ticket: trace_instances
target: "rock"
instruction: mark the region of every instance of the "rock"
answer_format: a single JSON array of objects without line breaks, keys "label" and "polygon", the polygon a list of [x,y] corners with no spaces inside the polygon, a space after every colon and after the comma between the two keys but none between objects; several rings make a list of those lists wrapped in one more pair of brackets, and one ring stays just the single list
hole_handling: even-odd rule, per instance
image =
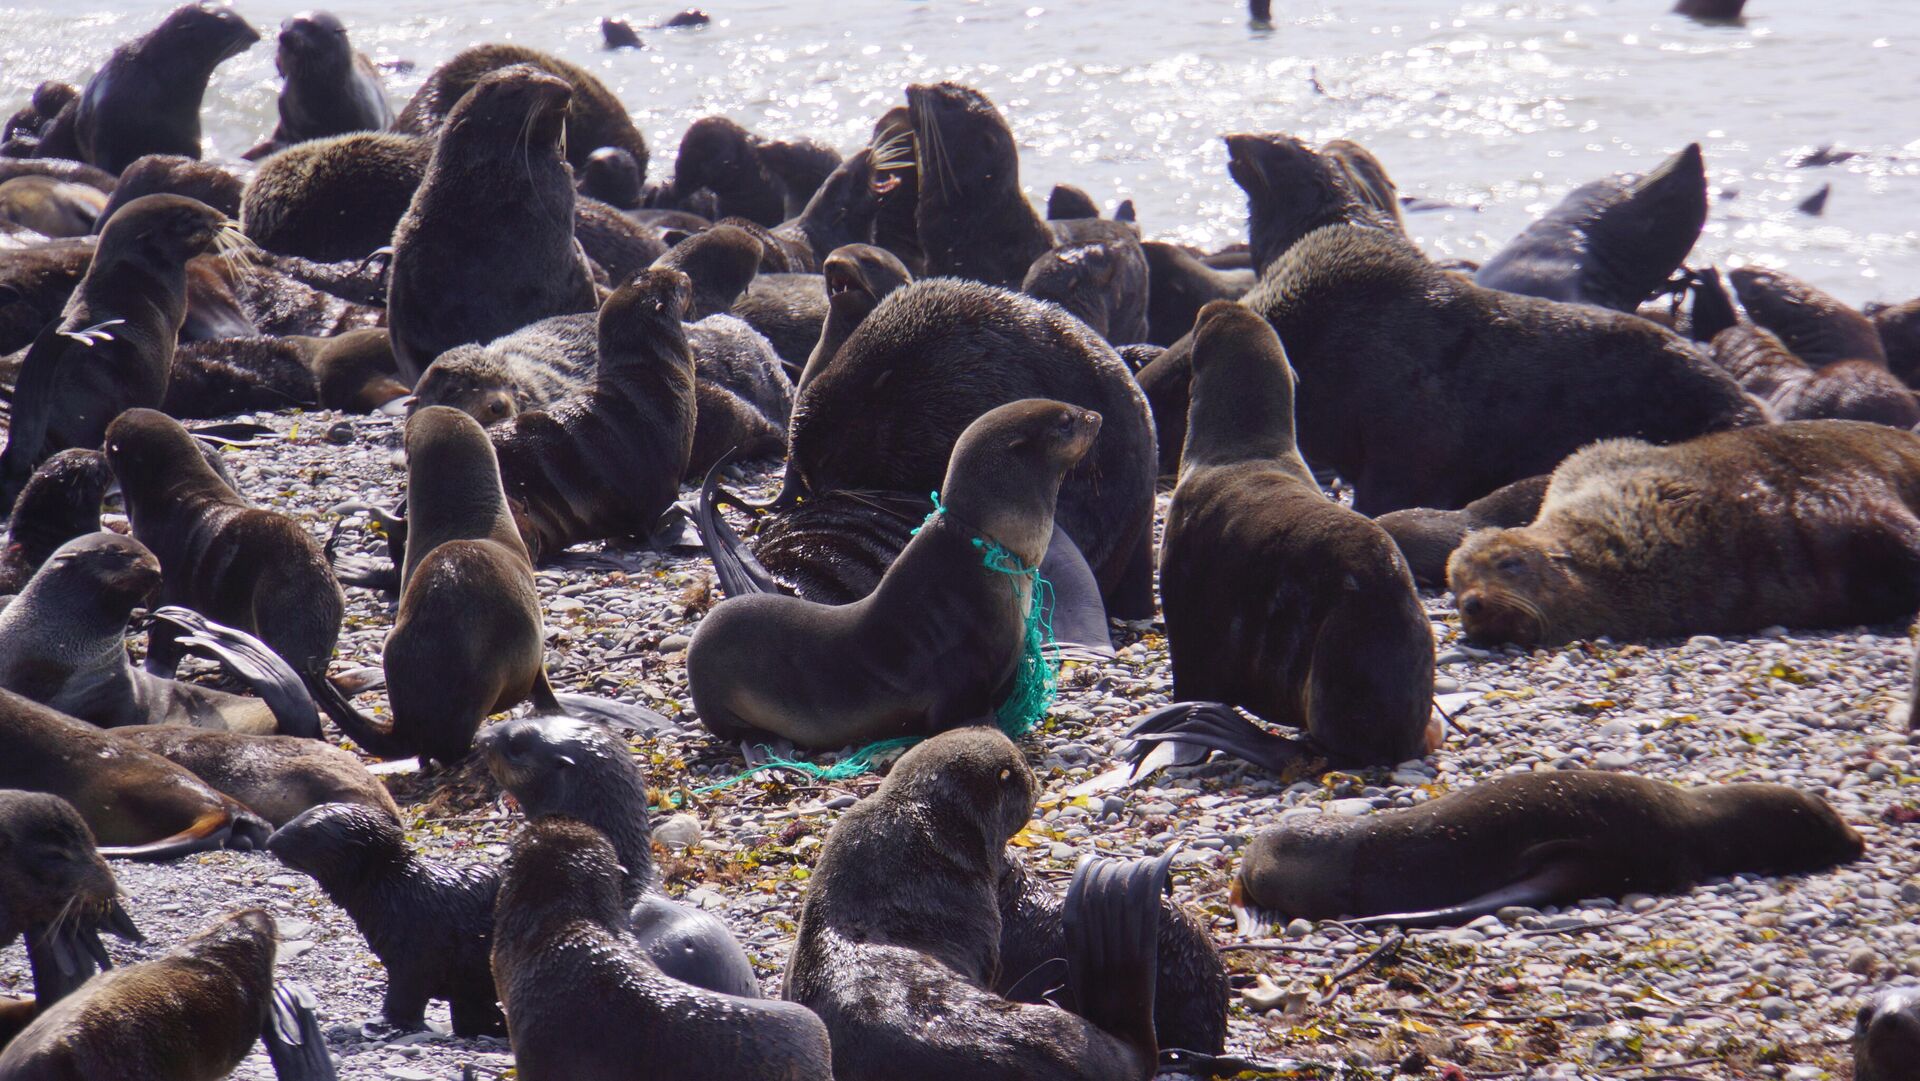
[{"label": "rock", "polygon": [[1284,931],[1285,937],[1292,939],[1303,938],[1313,933],[1314,925],[1311,921],[1301,918],[1295,918],[1287,924]]},{"label": "rock", "polygon": [[652,829],[652,839],[670,849],[688,849],[699,843],[703,833],[703,828],[699,820],[691,814],[682,813],[673,815]]},{"label": "rock", "polygon": [[670,634],[662,639],[658,647],[658,652],[662,655],[671,655],[683,652],[690,644],[691,638],[688,634]]},{"label": "rock", "polygon": [[1847,971],[1859,975],[1872,975],[1880,962],[1878,956],[1872,949],[1863,947],[1852,952],[1848,957],[1846,964]]},{"label": "rock", "polygon": [[330,425],[325,434],[325,440],[330,444],[343,446],[351,444],[355,437],[355,431],[353,425],[349,422],[343,421]]}]

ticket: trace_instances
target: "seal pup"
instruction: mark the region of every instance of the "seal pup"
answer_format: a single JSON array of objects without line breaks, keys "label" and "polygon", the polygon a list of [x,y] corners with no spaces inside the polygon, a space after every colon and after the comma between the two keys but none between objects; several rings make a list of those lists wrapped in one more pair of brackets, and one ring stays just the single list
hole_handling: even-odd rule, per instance
[{"label": "seal pup", "polygon": [[1344,224],[1404,233],[1394,187],[1376,161],[1358,145],[1342,140],[1327,143],[1316,152],[1299,139],[1281,133],[1238,133],[1222,136],[1228,151],[1228,173],[1247,196],[1252,269],[1261,274],[1301,238],[1324,226]]},{"label": "seal pup", "polygon": [[89,185],[43,176],[22,176],[0,182],[0,218],[50,238],[66,238],[90,234],[107,205],[108,197]]},{"label": "seal pup", "polygon": [[1010,1002],[990,990],[1000,975],[1001,914],[995,887],[1005,868],[1006,843],[1027,823],[1040,788],[1012,741],[993,729],[945,732],[911,749],[896,762],[878,791],[849,809],[832,827],[809,880],[783,994],[819,1014],[832,1038],[834,1078],[847,1081],[904,1077],[1141,1080],[1154,1074],[1158,1050],[1153,1028],[1158,940],[1152,929],[1166,884],[1167,859],[1134,862],[1083,860],[1065,899],[1066,981],[1079,1012]]},{"label": "seal pup", "polygon": [[[1386,533],[1365,517],[1326,497],[1294,442],[1294,375],[1277,334],[1259,315],[1229,300],[1203,307],[1194,331],[1192,400],[1180,478],[1169,506],[1160,559],[1160,583],[1176,700],[1230,704],[1306,734],[1305,744],[1249,729],[1269,768],[1323,752],[1334,764],[1387,765],[1422,756],[1438,742],[1430,727],[1434,655],[1431,631],[1405,560]],[[1181,729],[1155,725],[1152,716],[1128,735],[1147,743]]]},{"label": "seal pup", "polygon": [[232,797],[278,828],[310,808],[327,803],[351,803],[379,811],[398,821],[401,812],[386,788],[352,753],[318,739],[280,735],[254,735],[192,728],[176,724],[126,726],[111,730],[112,736],[182,766],[216,790]]},{"label": "seal pup", "polygon": [[[574,188],[562,147],[573,91],[566,80],[524,63],[489,72],[452,109],[432,153],[425,176],[394,233],[387,311],[394,354],[402,379],[414,382],[438,354],[463,343],[487,341],[548,316],[593,310],[597,297],[587,263],[573,238]],[[474,221],[487,221],[485,250],[474,251]]]},{"label": "seal pup", "polygon": [[1504,907],[1566,904],[1588,897],[1680,892],[1705,880],[1739,873],[1777,875],[1813,872],[1851,861],[1863,853],[1863,840],[1822,799],[1794,788],[1769,784],[1715,784],[1684,788],[1648,778],[1599,771],[1543,770],[1489,779],[1414,807],[1349,818],[1332,814],[1293,817],[1249,842],[1230,889],[1236,907],[1256,907],[1286,918],[1347,919],[1418,926],[1464,923]]},{"label": "seal pup", "polygon": [[55,550],[73,538],[99,530],[102,500],[113,478],[100,451],[72,448],[49,457],[33,474],[13,504],[0,554],[0,596],[17,593]]},{"label": "seal pup", "polygon": [[1446,562],[1469,534],[1480,530],[1524,526],[1534,521],[1551,477],[1544,475],[1513,482],[1456,510],[1417,508],[1391,512],[1375,518],[1375,523],[1391,537],[1406,560],[1417,585],[1425,588],[1446,589]]},{"label": "seal pup", "polygon": [[1871,319],[1882,342],[1890,370],[1911,386],[1920,381],[1920,298],[1895,305],[1868,304],[1864,312]]},{"label": "seal pup", "polygon": [[161,405],[174,350],[186,313],[186,261],[217,246],[231,249],[238,234],[225,216],[199,202],[173,195],[151,195],[132,202],[116,214],[102,233],[89,266],[58,321],[41,331],[26,355],[13,396],[8,442],[0,457],[0,504],[10,504],[35,468],[49,455],[69,447],[99,447],[109,422],[128,408]]},{"label": "seal pup", "polygon": [[601,832],[569,818],[543,817],[529,824],[514,837],[495,906],[491,963],[518,1071],[528,1081],[609,1081],[633,1077],[638,1062],[649,1075],[699,1081],[755,1077],[827,1081],[835,1077],[826,1028],[803,1005],[718,994],[670,979],[625,931],[627,916],[621,897],[622,874],[612,845]]},{"label": "seal pup", "polygon": [[1895,988],[1880,993],[1857,1013],[1853,1043],[1854,1059],[1854,1081],[1913,1081],[1915,1065],[1920,1063],[1920,993],[1912,988]]},{"label": "seal pup", "polygon": [[1889,370],[1866,360],[1846,360],[1823,365],[1818,370],[1788,350],[1777,334],[1745,321],[1718,333],[1711,341],[1712,358],[1738,380],[1745,391],[1764,401],[1778,420],[1844,419],[1869,421],[1909,430],[1920,423],[1920,405],[1909,388]]},{"label": "seal pup", "polygon": [[1631,440],[1606,440],[1573,454],[1555,470],[1537,518],[1527,527],[1476,532],[1452,555],[1447,571],[1466,633],[1474,640],[1546,647],[1604,635],[1619,639],[1750,632],[1767,626],[1840,627],[1911,619],[1920,598],[1920,435],[1865,422],[1830,420],[1794,422],[1713,434],[1666,448]]},{"label": "seal pup", "polygon": [[[708,116],[693,122],[683,136],[676,155],[672,180],[666,193],[669,200],[677,204],[702,187],[718,196],[719,217],[741,217],[770,229],[787,220],[789,194],[785,183],[761,156],[762,140],[726,116]],[[800,200],[801,207],[814,191],[810,188]]]},{"label": "seal pup", "polygon": [[297,142],[360,131],[384,131],[395,120],[376,69],[369,59],[351,46],[345,25],[329,11],[313,11],[296,14],[281,22],[274,66],[285,82],[278,97],[278,124],[268,139],[242,156],[256,161]]},{"label": "seal pup", "polygon": [[[1058,305],[1081,320],[1110,343],[1123,344],[1143,341],[1147,336],[1146,306],[1135,303],[1146,289],[1147,268],[1136,240],[1119,246],[1103,240],[1057,246],[1036,257],[1021,284],[1021,292]],[[1129,283],[1122,280],[1131,275],[1139,280]]]},{"label": "seal pup", "polygon": [[308,141],[285,149],[262,161],[244,190],[239,217],[245,234],[265,251],[327,264],[350,260],[358,262],[391,243],[396,228],[409,209],[432,157],[434,142],[428,138],[392,132],[363,132]]},{"label": "seal pup", "polygon": [[152,194],[168,194],[188,197],[210,206],[230,218],[239,215],[245,183],[243,178],[225,166],[175,154],[146,154],[135,160],[122,170],[106,205],[92,231],[98,233],[120,208],[140,197]]},{"label": "seal pup", "polygon": [[1815,367],[1847,360],[1862,360],[1887,368],[1888,358],[1877,327],[1866,316],[1809,283],[1777,270],[1748,266],[1731,270],[1727,275],[1742,305],[1754,322],[1776,334],[1795,355]]},{"label": "seal pup", "polygon": [[580,171],[576,186],[581,194],[602,202],[622,211],[631,211],[641,206],[644,184],[638,165],[631,153],[618,147],[597,148]]},{"label": "seal pup", "polygon": [[1144,342],[1168,347],[1191,331],[1200,308],[1212,300],[1238,300],[1253,286],[1257,277],[1250,271],[1221,271],[1206,265],[1192,252],[1177,245],[1155,241],[1144,241],[1141,246],[1147,262],[1149,278],[1149,299],[1146,315],[1148,327]]},{"label": "seal pup", "polygon": [[[1053,512],[1063,476],[1087,455],[1101,427],[1101,414],[1055,401],[1029,399],[997,407],[970,424],[956,445],[941,489],[944,508],[921,528],[868,597],[836,608],[778,594],[731,598],[714,607],[696,628],[687,656],[689,689],[702,723],[724,739],[780,736],[801,747],[823,749],[986,722],[1013,688],[1023,661],[1032,584],[1026,574],[997,571],[982,560],[991,543],[1019,570],[1037,567],[1053,532]],[[932,655],[946,658],[937,668],[922,662]]]},{"label": "seal pup", "polygon": [[381,1014],[388,1025],[411,1032],[426,1028],[424,1010],[430,998],[449,1001],[453,1031],[460,1036],[503,1034],[506,1028],[496,997],[488,960],[499,871],[482,863],[459,866],[425,860],[410,847],[396,818],[382,810],[358,804],[332,803],[311,807],[275,831],[265,845],[286,866],[309,875],[351,917],[389,974]]},{"label": "seal pup", "polygon": [[253,848],[265,840],[269,830],[257,816],[167,760],[118,742],[108,733],[8,691],[0,690],[0,741],[9,751],[0,761],[0,787],[46,792],[65,798],[81,812],[106,857],[140,859],[169,859],[220,847]]},{"label": "seal pup", "polygon": [[629,931],[649,958],[670,978],[715,992],[749,998],[761,997],[751,962],[726,925],[711,913],[674,901],[661,890],[653,861],[646,781],[627,744],[604,725],[557,715],[519,718],[490,725],[476,739],[494,779],[512,795],[530,821],[554,814],[577,820],[602,832],[613,846],[622,871],[621,900],[630,911]]},{"label": "seal pup", "polygon": [[1707,182],[1699,143],[1691,143],[1643,176],[1610,177],[1579,186],[1483,264],[1473,277],[1480,286],[1559,301],[1585,303],[1630,313],[1656,294],[1681,265],[1697,240],[1707,215]]},{"label": "seal pup", "polygon": [[223,5],[203,1],[177,7],[154,30],[118,48],[54,120],[38,147],[39,156],[78,159],[115,174],[139,157],[150,153],[175,154],[197,159],[202,155],[200,111],[209,79],[217,65],[251,47],[260,36],[236,11]]}]

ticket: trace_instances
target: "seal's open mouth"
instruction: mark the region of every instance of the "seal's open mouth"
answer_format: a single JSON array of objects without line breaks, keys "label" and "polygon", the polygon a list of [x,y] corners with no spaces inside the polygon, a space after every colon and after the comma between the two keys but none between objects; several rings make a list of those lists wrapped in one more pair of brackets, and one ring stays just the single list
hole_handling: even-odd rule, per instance
[{"label": "seal's open mouth", "polygon": [[823,269],[823,275],[829,298],[857,291],[867,293],[872,292],[866,286],[855,268],[846,263],[829,260]]}]

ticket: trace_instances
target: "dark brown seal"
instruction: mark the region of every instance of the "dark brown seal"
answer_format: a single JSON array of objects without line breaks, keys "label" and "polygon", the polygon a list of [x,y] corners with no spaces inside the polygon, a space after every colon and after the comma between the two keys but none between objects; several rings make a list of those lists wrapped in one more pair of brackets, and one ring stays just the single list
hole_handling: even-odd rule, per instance
[{"label": "dark brown seal", "polygon": [[[451,110],[412,202],[394,233],[387,311],[394,354],[402,378],[413,382],[442,351],[466,343],[487,341],[548,316],[593,310],[597,299],[589,268],[573,237],[574,188],[562,150],[572,91],[566,80],[525,64],[489,71]],[[476,221],[485,221],[488,228],[476,235]]]},{"label": "dark brown seal", "polygon": [[1206,265],[1192,252],[1180,246],[1161,242],[1148,241],[1141,244],[1149,269],[1149,304],[1146,314],[1148,329],[1144,341],[1163,346],[1170,345],[1191,331],[1200,309],[1213,300],[1237,300],[1253,287],[1257,277],[1249,271],[1221,271]]},{"label": "dark brown seal", "polygon": [[1339,223],[1403,233],[1395,188],[1375,159],[1356,144],[1337,139],[1315,151],[1298,139],[1281,133],[1241,133],[1224,136],[1229,158],[1228,173],[1247,195],[1251,262],[1256,272],[1263,272],[1300,240],[1314,230]]},{"label": "dark brown seal", "polygon": [[4,544],[0,551],[0,595],[15,594],[41,565],[61,545],[74,538],[100,529],[101,503],[113,477],[99,451],[73,448],[51,456],[36,470],[13,505]]},{"label": "dark brown seal", "polygon": [[1176,700],[1224,702],[1304,733],[1308,744],[1337,764],[1390,765],[1429,751],[1434,648],[1428,621],[1403,557],[1383,529],[1324,495],[1301,456],[1293,437],[1294,376],[1278,337],[1261,317],[1232,301],[1215,301],[1201,311],[1194,333],[1194,381],[1182,471],[1169,508],[1160,561],[1160,580]]},{"label": "dark brown seal", "polygon": [[912,274],[902,262],[890,252],[874,245],[856,244],[835,249],[823,263],[822,278],[827,300],[827,310],[809,354],[796,380],[795,393],[814,375],[825,369],[847,340],[884,299],[913,280]]},{"label": "dark brown seal", "polygon": [[[90,265],[95,244],[93,237],[43,242],[32,247],[10,252],[0,262],[0,351],[10,355],[30,345],[48,323],[56,321]],[[0,357],[0,383],[13,384],[18,377],[18,357]]]},{"label": "dark brown seal", "polygon": [[1159,894],[1165,887],[1165,864],[1152,860],[1141,873],[1096,859],[1083,864],[1066,898],[1066,981],[1079,1012],[1010,1002],[989,990],[1001,980],[1001,913],[996,887],[1006,869],[1006,844],[1027,822],[1040,789],[1014,744],[996,730],[970,729],[941,734],[911,749],[896,763],[878,791],[848,810],[832,828],[810,878],[784,994],[819,1014],[833,1040],[833,1075],[839,1081],[919,1076],[964,1079],[1144,1079],[1155,1073],[1157,1046],[1154,1030]]},{"label": "dark brown seal", "polygon": [[1137,241],[1117,242],[1099,240],[1058,246],[1036,257],[1021,285],[1022,293],[1057,304],[1113,344],[1137,343],[1147,339],[1147,307],[1137,303],[1146,282],[1129,284],[1123,280],[1132,274],[1144,278],[1145,269]]},{"label": "dark brown seal", "polygon": [[1605,441],[1578,452],[1556,469],[1537,518],[1530,526],[1474,534],[1453,554],[1448,571],[1466,632],[1477,641],[1547,646],[1604,635],[1619,639],[1748,632],[1769,626],[1839,627],[1910,619],[1920,599],[1920,435],[1855,421],[1801,421],[1710,435],[1667,448],[1630,440]]},{"label": "dark brown seal", "polygon": [[107,205],[107,197],[91,186],[44,176],[23,176],[0,182],[0,219],[50,238],[66,238],[86,235],[92,232]]},{"label": "dark brown seal", "polygon": [[1920,407],[1911,390],[1886,368],[1865,360],[1849,360],[1825,364],[1816,369],[1790,351],[1776,334],[1751,323],[1741,323],[1717,333],[1711,344],[1713,359],[1739,381],[1743,389],[1763,401],[1778,420],[1842,419],[1868,421],[1909,429],[1920,423]]},{"label": "dark brown seal", "polygon": [[394,816],[372,807],[337,802],[312,807],[275,831],[265,844],[285,865],[313,877],[332,901],[349,914],[388,973],[382,1019],[396,1028],[412,1031],[425,1028],[424,1010],[429,1000],[448,1000],[454,1033],[464,1036],[504,1033],[505,1025],[495,994],[488,959],[498,874],[490,865],[453,866],[426,861],[411,848]]},{"label": "dark brown seal", "polygon": [[717,994],[667,978],[625,930],[620,868],[610,842],[595,829],[570,819],[549,816],[531,823],[515,837],[495,906],[492,953],[494,980],[506,1011],[517,1070],[528,1081],[611,1081],[632,1076],[636,1062],[662,1076],[698,1081],[728,1081],[744,1077],[826,1081],[834,1077],[827,1033],[819,1019],[802,1005]]},{"label": "dark brown seal", "polygon": [[92,261],[59,320],[41,331],[25,358],[13,396],[8,444],[0,457],[0,504],[10,503],[36,467],[50,455],[68,447],[99,447],[109,423],[125,409],[162,404],[176,340],[186,315],[186,261],[228,240],[231,224],[222,214],[191,199],[155,194],[126,205],[102,233]]},{"label": "dark brown seal", "polygon": [[111,735],[182,766],[214,788],[240,802],[278,828],[308,809],[326,803],[352,803],[381,812],[397,821],[401,813],[387,789],[351,753],[317,739],[275,735],[255,735],[195,729],[175,724],[117,727]]},{"label": "dark brown seal", "polygon": [[761,156],[763,141],[726,116],[708,116],[691,124],[679,143],[668,197],[676,203],[704,187],[718,196],[720,217],[741,217],[771,229],[788,219],[788,187]]},{"label": "dark brown seal", "polygon": [[1854,1081],[1913,1081],[1916,1064],[1920,1064],[1920,994],[1911,988],[1896,988],[1881,993],[1857,1013],[1854,1041]]},{"label": "dark brown seal", "polygon": [[1649,778],[1582,770],[1546,770],[1489,779],[1411,808],[1354,817],[1326,814],[1297,816],[1251,840],[1231,887],[1235,904],[1308,920],[1357,918],[1413,925],[1463,923],[1507,906],[1539,907],[1593,897],[1683,891],[1705,880],[1739,873],[1777,875],[1819,871],[1860,857],[1864,842],[1822,799],[1794,788],[1769,784],[1722,784],[1683,788]]},{"label": "dark brown seal", "polygon": [[94,232],[98,232],[119,209],[135,199],[152,194],[170,194],[195,199],[230,217],[239,216],[245,180],[227,167],[175,154],[147,154],[133,161],[121,173]]},{"label": "dark brown seal", "polygon": [[274,66],[285,81],[278,98],[278,124],[268,139],[243,156],[255,161],[298,142],[361,131],[381,131],[391,126],[394,116],[373,63],[351,46],[345,25],[331,12],[314,11],[297,14],[281,22]]},{"label": "dark brown seal", "polygon": [[264,250],[326,263],[361,259],[389,243],[425,174],[434,147],[431,139],[398,133],[366,132],[310,141],[281,151],[261,163],[244,191],[240,216],[245,233]]},{"label": "dark brown seal", "polygon": [[1031,592],[1031,579],[987,567],[985,544],[998,545],[1019,568],[1037,567],[1047,550],[1062,476],[1089,453],[1102,426],[1099,414],[1060,402],[1034,399],[1001,405],[970,424],[957,443],[941,489],[945,510],[922,527],[869,596],[838,608],[775,593],[731,598],[712,609],[697,627],[687,654],[689,690],[705,727],[726,739],[776,735],[808,748],[830,748],[990,721],[1020,671]]},{"label": "dark brown seal", "polygon": [[1910,386],[1920,382],[1920,298],[1895,305],[1869,304],[1864,311],[1873,322],[1887,355],[1889,368]]},{"label": "dark brown seal", "polygon": [[1757,324],[1777,334],[1793,353],[1813,367],[1849,360],[1864,360],[1886,368],[1889,359],[1875,323],[1853,308],[1811,284],[1780,271],[1750,266],[1732,269],[1727,275],[1743,307]]},{"label": "dark brown seal", "polygon": [[1446,565],[1452,554],[1470,534],[1479,530],[1523,526],[1533,521],[1548,486],[1550,474],[1513,482],[1454,511],[1418,508],[1395,511],[1381,516],[1374,521],[1391,537],[1407,561],[1417,585],[1443,590],[1446,586]]}]

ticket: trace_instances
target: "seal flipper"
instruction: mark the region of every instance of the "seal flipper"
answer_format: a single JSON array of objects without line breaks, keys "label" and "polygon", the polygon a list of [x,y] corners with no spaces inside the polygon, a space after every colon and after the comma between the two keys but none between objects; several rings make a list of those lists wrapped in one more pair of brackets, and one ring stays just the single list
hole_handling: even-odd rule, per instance
[{"label": "seal flipper", "polygon": [[1214,702],[1181,702],[1151,712],[1124,735],[1135,742],[1127,757],[1137,768],[1158,742],[1192,745],[1226,753],[1276,773],[1284,773],[1289,767],[1317,756],[1305,739],[1289,738],[1259,727],[1226,704]]},{"label": "seal flipper", "polygon": [[61,320],[48,324],[29,346],[17,375],[11,398],[13,405],[9,415],[10,426],[5,447],[0,450],[0,507],[9,513],[16,498],[42,460],[49,455],[42,453],[51,416],[47,408],[19,409],[22,403],[46,403],[52,394],[65,340],[60,334]]},{"label": "seal flipper", "polygon": [[1083,858],[1069,886],[1062,913],[1066,945],[1068,993],[1081,1017],[1141,1051],[1149,1064],[1158,1060],[1153,1011],[1157,984],[1160,898],[1168,890],[1172,848],[1156,858],[1126,861],[1094,856]]},{"label": "seal flipper", "polygon": [[317,710],[298,673],[263,642],[239,630],[218,624],[185,607],[165,606],[153,611],[154,618],[187,633],[174,637],[174,643],[213,658],[244,681],[269,706],[277,721],[279,734],[316,739],[324,738]]},{"label": "seal flipper", "polygon": [[1041,562],[1040,575],[1051,585],[1052,595],[1047,614],[1055,642],[1060,646],[1077,648],[1105,658],[1113,657],[1113,651],[1105,605],[1096,579],[1082,552],[1056,521],[1047,551]]},{"label": "seal flipper", "polygon": [[266,445],[278,441],[278,434],[271,427],[249,422],[220,422],[187,426],[188,432],[199,440],[218,446],[253,447]]},{"label": "seal flipper", "polygon": [[1579,841],[1561,840],[1536,845],[1522,855],[1523,864],[1531,868],[1524,876],[1456,905],[1423,911],[1392,913],[1339,922],[1352,926],[1442,927],[1459,925],[1512,906],[1538,907],[1584,896],[1597,887],[1592,848]]},{"label": "seal flipper", "polygon": [[[397,594],[400,588],[400,566],[404,559],[407,524],[403,511],[386,509],[370,502],[348,501],[329,507],[329,513],[342,516],[331,532],[323,550],[340,583]],[[346,516],[358,512],[365,512],[371,521],[380,526],[388,542],[388,556],[386,560],[370,557],[337,554],[338,539]]]},{"label": "seal flipper", "polygon": [[385,759],[401,759],[418,756],[418,751],[394,735],[393,730],[360,713],[339,689],[322,673],[302,673],[301,677],[310,695],[344,733],[368,754]]},{"label": "seal flipper", "polygon": [[38,1010],[42,1012],[87,982],[98,970],[112,966],[93,928],[69,924],[58,927],[30,929],[26,937],[27,952]]},{"label": "seal flipper", "polygon": [[[699,503],[691,516],[712,561],[723,592],[729,597],[768,593],[790,593],[754,557],[737,534],[719,512],[720,494],[717,488],[718,473],[733,459],[735,452],[730,450],[708,472],[703,482]],[[727,496],[728,501],[740,504],[739,500]]]},{"label": "seal flipper", "polygon": [[571,716],[595,721],[616,729],[634,733],[642,733],[674,730],[675,726],[665,715],[638,705],[598,697],[557,691],[553,696],[559,711]]},{"label": "seal flipper", "polygon": [[275,984],[271,1006],[263,1026],[262,1038],[279,1081],[334,1081],[336,1073],[317,1020],[315,996],[305,985],[284,981]]},{"label": "seal flipper", "polygon": [[265,822],[237,804],[231,804],[228,810],[205,814],[184,831],[144,845],[126,846],[99,846],[98,851],[103,857],[148,861],[161,861],[225,847],[246,850],[261,848],[272,830]]}]

